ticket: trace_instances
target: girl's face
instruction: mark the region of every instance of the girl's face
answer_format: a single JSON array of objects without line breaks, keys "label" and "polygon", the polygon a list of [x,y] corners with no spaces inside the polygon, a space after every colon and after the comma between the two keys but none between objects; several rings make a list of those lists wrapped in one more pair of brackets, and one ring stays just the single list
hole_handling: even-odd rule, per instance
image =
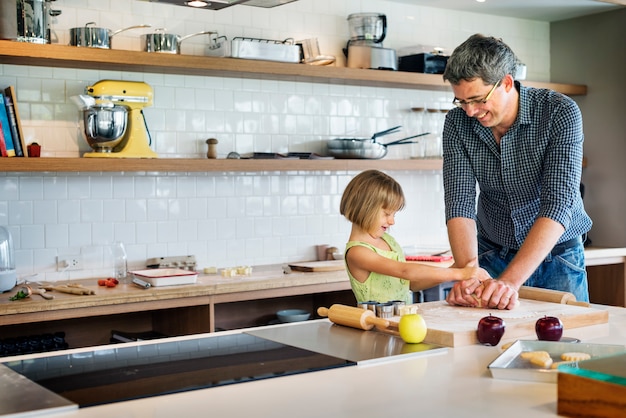
[{"label": "girl's face", "polygon": [[381,208],[377,219],[372,228],[369,232],[373,238],[378,238],[382,237],[384,233],[388,231],[389,227],[395,224],[395,215],[398,211]]}]

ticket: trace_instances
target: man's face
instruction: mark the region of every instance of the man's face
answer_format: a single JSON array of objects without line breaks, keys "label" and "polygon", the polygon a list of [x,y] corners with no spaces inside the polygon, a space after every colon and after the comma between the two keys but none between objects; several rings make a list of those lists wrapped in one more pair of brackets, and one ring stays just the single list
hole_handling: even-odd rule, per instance
[{"label": "man's face", "polygon": [[463,109],[469,117],[476,118],[484,127],[494,127],[500,124],[503,118],[502,111],[503,103],[501,94],[503,89],[500,81],[494,85],[485,85],[481,79],[477,78],[471,81],[462,80],[458,85],[452,85],[452,89],[455,96],[455,104]]}]

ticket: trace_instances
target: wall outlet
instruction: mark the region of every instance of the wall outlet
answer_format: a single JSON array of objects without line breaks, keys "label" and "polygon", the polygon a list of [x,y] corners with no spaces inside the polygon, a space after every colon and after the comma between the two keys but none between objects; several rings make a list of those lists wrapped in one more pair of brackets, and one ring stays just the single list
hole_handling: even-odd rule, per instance
[{"label": "wall outlet", "polygon": [[57,256],[57,271],[63,271],[82,270],[82,255],[78,254],[76,255],[71,255]]}]

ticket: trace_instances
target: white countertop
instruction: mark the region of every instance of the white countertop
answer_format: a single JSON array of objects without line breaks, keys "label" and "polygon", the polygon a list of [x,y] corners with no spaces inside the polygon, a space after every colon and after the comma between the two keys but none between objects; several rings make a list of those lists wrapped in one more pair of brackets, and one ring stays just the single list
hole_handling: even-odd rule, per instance
[{"label": "white countertop", "polygon": [[[80,409],[76,411],[44,416],[65,417],[121,417],[134,418],[183,416],[187,418],[212,416],[217,417],[330,417],[395,417],[410,416],[441,417],[445,416],[468,417],[504,416],[510,417],[556,417],[557,384],[494,379],[486,367],[502,352],[501,345],[509,340],[503,339],[500,346],[494,347],[478,345],[450,348],[445,352],[419,357],[405,358],[379,363],[341,368],[243,383],[200,390]],[[609,310],[609,323],[566,331],[563,335],[580,338],[584,342],[615,344],[626,344],[626,308],[595,306],[592,307]]]}]

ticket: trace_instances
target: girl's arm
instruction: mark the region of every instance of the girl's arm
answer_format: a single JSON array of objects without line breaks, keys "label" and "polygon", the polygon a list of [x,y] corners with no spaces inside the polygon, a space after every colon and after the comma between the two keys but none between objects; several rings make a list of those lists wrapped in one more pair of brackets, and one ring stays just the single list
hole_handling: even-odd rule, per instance
[{"label": "girl's arm", "polygon": [[489,274],[483,269],[475,266],[471,263],[462,268],[448,268],[432,266],[414,262],[404,262],[392,260],[382,256],[368,248],[361,246],[356,246],[349,249],[346,255],[347,264],[351,274],[360,282],[364,282],[372,271],[381,274],[411,281],[411,290],[415,291],[429,288],[445,282],[460,280],[476,280],[477,284],[490,278]]}]

